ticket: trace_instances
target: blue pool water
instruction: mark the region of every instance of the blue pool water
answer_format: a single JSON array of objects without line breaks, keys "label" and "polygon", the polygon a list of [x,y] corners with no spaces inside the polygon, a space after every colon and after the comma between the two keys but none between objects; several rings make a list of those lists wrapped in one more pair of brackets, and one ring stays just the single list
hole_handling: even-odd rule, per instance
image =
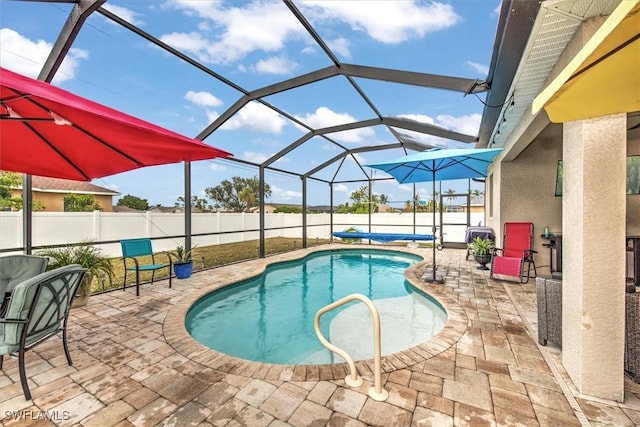
[{"label": "blue pool water", "polygon": [[[320,308],[349,294],[360,293],[372,299],[381,316],[382,342],[382,355],[393,353],[426,341],[446,324],[446,313],[433,299],[411,287],[404,277],[404,271],[412,264],[423,259],[418,256],[399,252],[380,250],[344,249],[315,252],[302,259],[269,265],[262,275],[216,291],[200,299],[186,314],[186,327],[191,335],[206,346],[230,355],[255,361],[284,364],[308,364],[342,362],[341,358],[333,355],[321,345],[315,334],[313,326],[314,316]],[[373,358],[373,344],[372,323],[368,310],[362,303],[350,303],[323,315],[321,319],[321,328],[325,336],[334,344],[345,349],[356,360]]]}]

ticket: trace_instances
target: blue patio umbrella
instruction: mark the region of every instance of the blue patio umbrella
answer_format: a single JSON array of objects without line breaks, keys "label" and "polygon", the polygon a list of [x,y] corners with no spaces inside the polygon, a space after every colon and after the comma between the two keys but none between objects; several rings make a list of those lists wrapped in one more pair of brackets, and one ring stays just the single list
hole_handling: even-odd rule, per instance
[{"label": "blue patio umbrella", "polygon": [[[400,183],[433,182],[433,206],[436,206],[435,194],[436,190],[436,181],[477,178],[486,176],[488,166],[502,149],[498,148],[492,149],[442,149],[433,149],[365,166],[384,171],[393,177]],[[442,282],[436,276],[436,245],[433,244],[433,276],[430,282]],[[433,209],[433,226],[432,230],[434,238],[436,234],[436,213]]]}]

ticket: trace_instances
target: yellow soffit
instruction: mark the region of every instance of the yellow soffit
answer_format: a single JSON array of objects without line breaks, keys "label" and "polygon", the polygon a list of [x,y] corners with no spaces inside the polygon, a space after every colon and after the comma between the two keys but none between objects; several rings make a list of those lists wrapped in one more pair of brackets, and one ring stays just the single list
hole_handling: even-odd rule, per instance
[{"label": "yellow soffit", "polygon": [[552,122],[563,122],[598,117],[618,113],[640,110],[640,0],[623,0],[580,51],[549,85],[532,101],[532,113],[536,114],[543,106]]}]

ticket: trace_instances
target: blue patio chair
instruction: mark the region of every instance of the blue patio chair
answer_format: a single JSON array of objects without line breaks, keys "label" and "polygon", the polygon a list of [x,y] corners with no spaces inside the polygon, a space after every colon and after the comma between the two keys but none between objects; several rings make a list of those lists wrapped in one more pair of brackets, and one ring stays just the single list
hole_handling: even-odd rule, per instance
[{"label": "blue patio chair", "polygon": [[73,365],[67,342],[67,325],[71,302],[87,270],[76,264],[66,266],[40,274],[17,284],[13,290],[7,308],[6,315],[0,319],[0,369],[2,369],[4,355],[17,355],[20,379],[25,399],[30,400],[31,395],[27,382],[25,364],[25,352],[61,332],[64,351],[68,364]]},{"label": "blue patio chair", "polygon": [[[136,296],[139,296],[139,275],[140,271],[152,271],[151,283],[153,283],[156,270],[168,268],[169,282],[169,288],[172,288],[172,257],[167,253],[163,254],[168,258],[168,263],[157,263],[152,248],[151,240],[148,238],[139,238],[135,239],[120,240],[123,257],[124,273],[123,290],[126,290],[127,271],[135,271],[136,277]],[[151,257],[151,263],[145,264],[138,260],[139,257]],[[128,264],[127,260],[132,260]]]},{"label": "blue patio chair", "polygon": [[2,317],[5,311],[12,291],[18,283],[42,273],[46,270],[48,259],[45,257],[30,255],[9,255],[0,257],[0,317]]}]

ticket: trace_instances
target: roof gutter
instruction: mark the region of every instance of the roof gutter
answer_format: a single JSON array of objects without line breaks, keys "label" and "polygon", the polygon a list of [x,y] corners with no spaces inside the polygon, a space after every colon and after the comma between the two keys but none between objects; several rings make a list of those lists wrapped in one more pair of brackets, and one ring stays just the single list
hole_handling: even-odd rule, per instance
[{"label": "roof gutter", "polygon": [[476,147],[481,148],[486,148],[500,115],[501,109],[506,101],[513,80],[528,42],[541,2],[537,0],[504,0],[502,4],[487,81],[489,82],[490,88],[486,99],[480,126],[478,140]]}]

